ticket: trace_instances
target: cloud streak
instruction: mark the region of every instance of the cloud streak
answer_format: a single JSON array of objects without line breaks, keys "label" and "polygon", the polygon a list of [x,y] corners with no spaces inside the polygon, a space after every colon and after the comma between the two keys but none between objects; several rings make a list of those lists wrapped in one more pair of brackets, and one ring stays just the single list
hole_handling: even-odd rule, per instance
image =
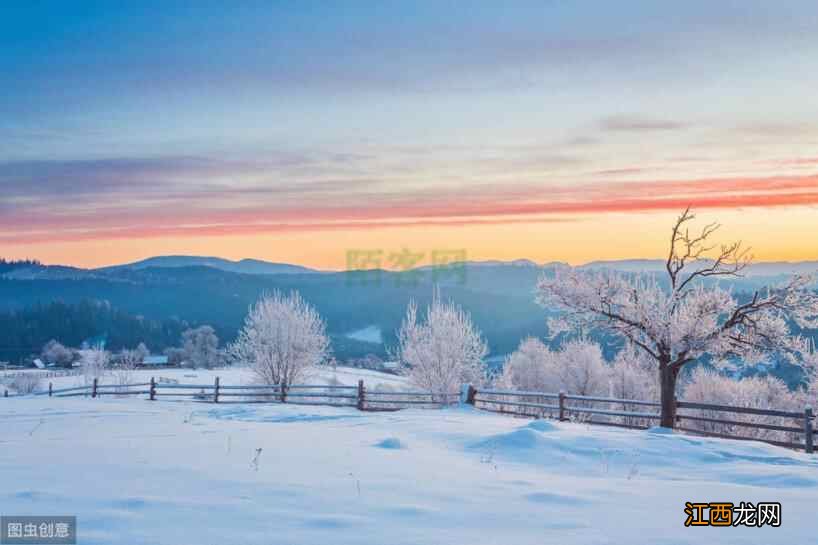
[{"label": "cloud streak", "polygon": [[[95,187],[114,192],[114,199],[89,190],[81,195],[88,202],[62,207],[48,206],[54,195],[39,195],[39,199],[17,206],[0,203],[0,241],[9,244],[136,238],[216,236],[293,232],[456,226],[572,221],[590,215],[618,212],[642,212],[680,209],[687,206],[722,209],[818,205],[818,175],[794,176],[705,178],[679,180],[623,181],[604,181],[564,184],[521,183],[502,186],[491,184],[407,189],[403,191],[387,191],[374,181],[341,178],[285,184],[258,184],[246,187],[203,183],[191,186],[179,185],[171,189],[158,183],[134,186],[106,181]],[[136,172],[156,175],[155,165],[137,164]],[[211,173],[210,165],[194,162],[193,172]],[[91,172],[108,172],[109,163],[94,164]],[[60,182],[52,182],[46,193],[66,186]],[[157,187],[163,187],[163,194],[157,195]],[[627,174],[628,169],[620,169],[619,174]]]},{"label": "cloud streak", "polygon": [[688,124],[673,120],[652,118],[643,116],[633,115],[618,115],[605,118],[599,122],[599,126],[603,131],[614,132],[641,132],[674,131],[689,128]]}]

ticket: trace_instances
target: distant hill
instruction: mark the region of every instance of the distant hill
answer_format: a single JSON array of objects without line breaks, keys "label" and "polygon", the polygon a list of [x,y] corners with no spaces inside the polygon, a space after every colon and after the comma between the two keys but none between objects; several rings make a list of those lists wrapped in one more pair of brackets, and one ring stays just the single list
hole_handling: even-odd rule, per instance
[{"label": "distant hill", "polygon": [[37,264],[23,267],[19,267],[4,273],[0,274],[1,278],[20,280],[43,280],[72,279],[74,280],[98,277],[101,276],[89,270],[74,267],[55,265],[43,265]]},{"label": "distant hill", "polygon": [[[396,345],[395,334],[410,299],[415,299],[422,308],[431,298],[434,286],[439,286],[444,297],[452,299],[470,313],[488,341],[492,356],[501,356],[514,350],[526,336],[542,337],[547,333],[546,318],[554,309],[544,309],[535,303],[535,287],[540,276],[552,274],[559,263],[537,264],[527,260],[466,262],[439,269],[427,267],[404,272],[372,271],[321,272],[304,267],[251,260],[233,261],[207,257],[163,256],[125,265],[92,270],[24,263],[0,275],[0,312],[13,311],[58,301],[76,305],[85,300],[109,301],[112,306],[129,314],[156,321],[174,320],[214,326],[223,342],[232,340],[241,326],[249,306],[264,292],[298,290],[304,298],[314,305],[326,321],[336,357],[341,360],[373,353],[385,357],[387,347]],[[818,265],[815,261],[800,263],[763,263],[754,265],[747,278],[713,281],[722,282],[740,295],[780,281],[786,271],[807,271]],[[661,271],[665,264],[660,260],[593,261],[583,267],[616,269],[633,273]],[[604,352],[609,358],[617,348],[605,342]]]},{"label": "distant hill", "polygon": [[95,269],[97,272],[108,273],[123,270],[139,270],[151,268],[173,268],[203,266],[236,273],[264,275],[277,274],[298,274],[315,273],[320,272],[303,266],[281,263],[276,263],[253,259],[243,259],[239,261],[235,261],[214,257],[186,256],[158,256],[132,263]]},{"label": "distant hill", "polygon": [[[810,274],[818,272],[818,261],[804,261],[802,262],[762,262],[754,263],[747,267],[744,273],[746,277],[775,277],[796,274]],[[656,259],[635,259],[629,260],[595,261],[581,266],[582,268],[595,269],[603,268],[635,273],[644,272],[663,272],[665,268],[665,261]],[[701,264],[709,264],[704,259]]]}]

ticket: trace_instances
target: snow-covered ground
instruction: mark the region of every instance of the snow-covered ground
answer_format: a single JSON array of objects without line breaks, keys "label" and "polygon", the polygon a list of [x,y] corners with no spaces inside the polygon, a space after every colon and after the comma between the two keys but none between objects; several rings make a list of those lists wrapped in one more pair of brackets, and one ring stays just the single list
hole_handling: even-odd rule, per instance
[{"label": "snow-covered ground", "polygon": [[[519,419],[462,408],[365,414],[352,409],[271,405],[221,405],[136,399],[19,397],[0,401],[0,511],[5,515],[78,515],[80,544],[288,544],[623,544],[818,544],[814,513],[818,487],[818,462],[814,457],[763,444]],[[684,501],[782,502],[781,528],[684,528]],[[251,462],[259,448],[258,464]]]}]

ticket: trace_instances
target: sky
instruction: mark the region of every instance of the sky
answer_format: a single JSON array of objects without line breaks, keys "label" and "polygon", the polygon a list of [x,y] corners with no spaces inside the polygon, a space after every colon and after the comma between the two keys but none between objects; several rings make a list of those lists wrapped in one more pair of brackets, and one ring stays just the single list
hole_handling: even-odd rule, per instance
[{"label": "sky", "polygon": [[719,221],[723,240],[743,239],[759,260],[818,260],[818,3],[811,1],[596,2],[549,0],[507,2],[280,2],[79,2],[5,2],[0,7],[0,256],[91,267],[171,254],[267,259],[329,269],[344,269],[351,251],[414,252],[465,251],[469,259],[526,259],[580,263],[593,260],[665,256],[672,222],[689,205],[703,222]]}]

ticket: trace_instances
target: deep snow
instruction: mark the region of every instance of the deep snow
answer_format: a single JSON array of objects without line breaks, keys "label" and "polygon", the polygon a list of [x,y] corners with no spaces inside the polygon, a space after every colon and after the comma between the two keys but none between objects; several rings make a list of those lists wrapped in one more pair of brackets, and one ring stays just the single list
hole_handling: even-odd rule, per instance
[{"label": "deep snow", "polygon": [[[818,543],[814,514],[818,468],[816,458],[763,444],[512,418],[464,408],[365,414],[352,409],[271,405],[223,405],[143,400],[28,397],[0,401],[0,513],[78,515],[81,544],[549,544],[607,544]],[[781,528],[684,528],[684,501],[782,502]],[[251,462],[260,447],[257,465]]]}]

